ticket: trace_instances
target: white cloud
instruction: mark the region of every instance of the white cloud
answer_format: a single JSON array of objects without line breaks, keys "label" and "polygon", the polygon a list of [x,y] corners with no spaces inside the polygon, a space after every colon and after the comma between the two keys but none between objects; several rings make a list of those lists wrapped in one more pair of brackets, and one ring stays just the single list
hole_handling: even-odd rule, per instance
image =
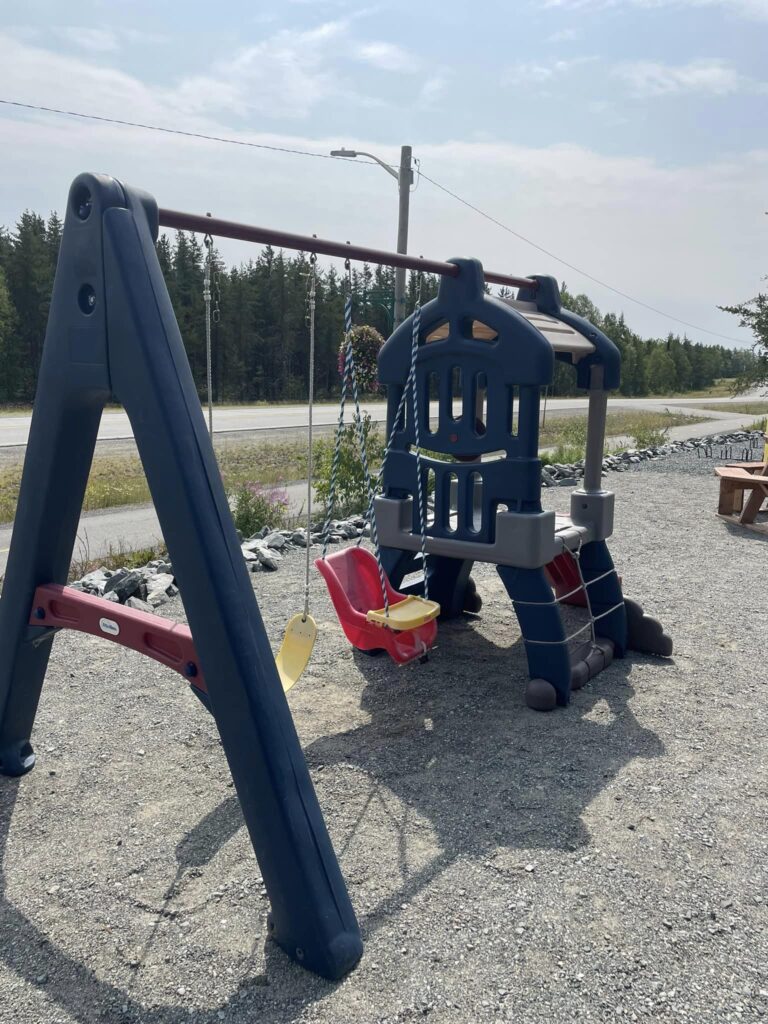
[{"label": "white cloud", "polygon": [[545,7],[576,11],[581,10],[615,8],[625,6],[651,10],[672,7],[712,8],[721,7],[748,19],[759,20],[768,20],[768,0],[544,0]]},{"label": "white cloud", "polygon": [[[566,143],[539,148],[477,138],[430,145],[413,142],[424,171],[528,237],[660,308],[728,334],[735,332],[731,319],[713,309],[716,303],[736,300],[757,291],[764,253],[764,205],[768,150],[736,153],[730,157],[671,168],[649,158],[609,156]],[[151,191],[163,205],[264,222],[279,227],[388,248],[393,244],[396,203],[391,180],[378,170],[349,161],[316,160],[61,118],[3,111],[0,121],[4,165],[0,183],[0,223],[12,223],[24,208],[61,210],[69,181],[83,169],[103,170]],[[240,140],[325,153],[343,140],[312,137],[309,129],[286,134],[237,132],[227,114],[267,107],[298,117],[346,86],[335,69],[335,55],[352,61],[354,38],[346,23],[329,23],[310,33],[273,34],[224,63],[161,90],[98,62],[57,54],[0,34],[0,78],[22,100],[45,103],[54,95],[61,107],[127,115],[134,120],[229,136]],[[626,309],[631,324],[643,332],[664,333],[668,324],[600,289],[422,182],[412,202],[411,249],[429,256],[478,255],[490,269],[551,273],[588,292],[605,310]],[[450,79],[440,67],[422,84],[423,101],[437,102]],[[349,143],[396,163],[397,151],[350,132]],[[229,259],[247,258],[252,250],[227,242],[222,248]],[[542,62],[544,83],[567,71]],[[302,85],[291,84],[298,72]]]},{"label": "white cloud", "polygon": [[112,30],[100,28],[70,26],[57,29],[59,35],[86,50],[101,53],[113,52],[119,50],[119,43],[117,35]]},{"label": "white cloud", "polygon": [[568,74],[577,67],[596,60],[592,57],[579,57],[570,59],[561,59],[547,62],[527,61],[519,62],[505,68],[502,74],[502,82],[507,85],[523,86],[548,84]]},{"label": "white cloud", "polygon": [[417,105],[423,109],[429,109],[435,106],[444,97],[448,83],[448,76],[443,74],[438,74],[430,77],[425,80],[421,88],[417,98]]},{"label": "white cloud", "polygon": [[235,53],[231,59],[217,62],[199,74],[182,77],[173,86],[154,90],[138,79],[94,59],[81,59],[33,46],[14,36],[0,34],[0,65],[3,80],[13,84],[13,92],[19,98],[48,105],[52,96],[57,96],[57,106],[66,104],[75,109],[92,110],[96,100],[99,113],[120,115],[127,110],[132,118],[199,127],[199,117],[216,114],[247,116],[255,111],[273,118],[305,118],[319,104],[343,93],[348,101],[364,106],[379,102],[362,94],[358,86],[352,87],[338,70],[339,58],[352,59],[356,47],[346,20],[328,22],[305,32],[281,31]]},{"label": "white cloud", "polygon": [[702,59],[675,66],[652,61],[627,62],[614,67],[613,74],[628,84],[636,97],[654,97],[668,95],[697,93],[716,96],[723,96],[743,91],[763,91],[765,87],[743,76],[725,61],[717,59]]},{"label": "white cloud", "polygon": [[421,62],[415,55],[394,44],[376,41],[362,45],[357,52],[358,59],[377,68],[388,71],[413,73],[419,69]]},{"label": "white cloud", "polygon": [[581,36],[581,32],[579,30],[572,28],[566,28],[550,34],[546,41],[552,43],[556,43],[576,40]]},{"label": "white cloud", "polygon": [[[81,59],[34,45],[16,35],[0,34],[0,76],[13,85],[13,94],[23,100],[50,105],[50,96],[57,96],[56,105],[91,111],[99,113],[121,117],[127,109],[131,118],[200,129],[200,118],[265,117],[297,120],[308,117],[321,104],[341,97],[347,103],[364,109],[385,106],[387,101],[365,93],[351,75],[357,62],[391,72],[419,72],[418,60],[402,47],[382,41],[360,42],[352,31],[352,18],[340,18],[301,32],[283,30],[273,33],[194,74],[183,76],[170,86],[153,90],[136,78],[110,67],[107,62],[107,39],[90,38],[90,57]],[[444,89],[445,77],[439,72],[424,80],[416,101],[426,108],[436,101]],[[80,30],[66,29],[67,38]],[[111,40],[118,46],[118,35]]]}]

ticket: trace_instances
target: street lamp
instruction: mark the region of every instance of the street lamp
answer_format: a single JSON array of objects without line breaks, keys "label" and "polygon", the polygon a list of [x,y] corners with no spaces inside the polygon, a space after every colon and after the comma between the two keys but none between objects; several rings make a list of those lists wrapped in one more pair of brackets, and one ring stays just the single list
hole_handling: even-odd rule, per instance
[{"label": "street lamp", "polygon": [[[412,146],[401,146],[399,171],[395,171],[390,165],[371,153],[343,148],[331,151],[330,156],[348,158],[367,157],[382,167],[398,182],[399,198],[397,245],[397,253],[407,254],[410,189],[413,181],[412,165]],[[396,328],[405,318],[405,268],[396,268],[395,275],[394,326]]]}]

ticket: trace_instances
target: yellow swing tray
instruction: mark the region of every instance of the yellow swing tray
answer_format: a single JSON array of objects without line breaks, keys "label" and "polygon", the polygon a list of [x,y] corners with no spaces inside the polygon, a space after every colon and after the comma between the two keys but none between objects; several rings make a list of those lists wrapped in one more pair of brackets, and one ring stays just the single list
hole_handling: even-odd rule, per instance
[{"label": "yellow swing tray", "polygon": [[369,610],[366,615],[366,620],[371,623],[397,631],[405,631],[415,629],[437,618],[440,613],[440,604],[414,595],[409,595],[403,600],[389,606],[389,615],[384,608]]}]

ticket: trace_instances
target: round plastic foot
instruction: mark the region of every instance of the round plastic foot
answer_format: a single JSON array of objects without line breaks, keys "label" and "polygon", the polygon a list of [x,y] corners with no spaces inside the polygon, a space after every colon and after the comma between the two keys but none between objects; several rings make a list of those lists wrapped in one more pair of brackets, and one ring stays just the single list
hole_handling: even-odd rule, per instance
[{"label": "round plastic foot", "polygon": [[632,650],[664,657],[671,657],[673,649],[673,641],[668,635],[664,633],[662,625],[655,619],[645,614],[641,606],[636,602],[628,598],[624,601],[627,615],[628,635],[628,645]]},{"label": "round plastic foot", "polygon": [[372,657],[377,657],[385,652],[385,648],[377,648],[369,649],[355,648],[358,652],[367,656]]},{"label": "round plastic foot", "polygon": [[529,681],[526,691],[526,702],[528,707],[534,710],[541,711],[550,711],[556,708],[557,702],[557,697],[555,687],[548,681],[542,678],[534,678]]},{"label": "round plastic foot", "polygon": [[590,677],[589,672],[589,667],[586,661],[582,660],[573,665],[571,671],[571,691],[581,690],[588,681]]}]

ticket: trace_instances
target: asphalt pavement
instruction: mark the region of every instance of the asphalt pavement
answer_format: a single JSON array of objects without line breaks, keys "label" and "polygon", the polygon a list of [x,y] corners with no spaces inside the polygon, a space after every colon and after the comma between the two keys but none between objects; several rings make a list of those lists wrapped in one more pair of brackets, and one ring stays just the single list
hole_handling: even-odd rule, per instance
[{"label": "asphalt pavement", "polygon": [[[217,407],[214,411],[214,434],[289,433],[306,429],[308,421],[307,405],[249,406]],[[735,401],[744,401],[744,397],[699,399],[679,398],[637,398],[609,397],[609,409],[623,408],[648,410],[679,409],[690,412],[690,407],[703,402],[727,406]],[[12,414],[0,416],[0,448],[23,447],[27,442],[31,420],[31,414]],[[98,435],[98,441],[130,440],[133,436],[129,420],[125,412],[117,410],[106,410],[103,415]],[[547,414],[586,410],[589,402],[583,397],[550,398],[547,403]],[[319,426],[332,426],[338,419],[338,406],[334,402],[314,406],[313,422]],[[369,402],[362,405],[363,411],[369,413],[376,423],[386,419],[386,402]],[[433,414],[437,416],[437,403],[433,403]]]}]

